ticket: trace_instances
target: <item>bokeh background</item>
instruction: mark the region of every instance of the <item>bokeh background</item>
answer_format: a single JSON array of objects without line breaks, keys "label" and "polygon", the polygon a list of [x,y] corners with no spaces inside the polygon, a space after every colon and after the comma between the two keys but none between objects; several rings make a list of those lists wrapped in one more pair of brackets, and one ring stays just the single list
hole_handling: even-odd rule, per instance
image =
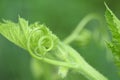
[{"label": "bokeh background", "polygon": [[[106,46],[105,41],[109,40],[110,38],[109,31],[106,24],[104,16],[105,10],[104,2],[106,2],[115,14],[119,17],[120,17],[120,1],[118,0],[0,0],[0,22],[3,19],[11,20],[17,22],[18,16],[19,15],[29,21],[29,23],[34,23],[32,22],[38,21],[43,24],[45,24],[62,40],[64,40],[72,31],[75,28],[82,18],[91,13],[95,13],[101,16],[101,24],[94,20],[88,23],[89,24],[85,27],[91,34],[88,41],[83,42],[87,40],[82,40],[80,44],[80,42],[74,42],[70,45],[72,46],[85,58],[87,62],[99,71],[104,75],[110,79],[108,80],[120,80],[120,76],[117,74],[118,70],[114,65],[112,57],[111,52]],[[58,77],[57,73],[57,69],[56,67],[49,64],[46,64],[42,62],[33,60],[29,54],[29,53],[18,47],[4,38],[4,37],[0,35],[0,80],[63,80],[59,78]],[[64,80],[88,80],[85,78],[80,74],[73,71],[70,71],[67,76]],[[88,43],[86,44],[81,44],[83,43]],[[87,39],[89,38],[84,38]]]}]

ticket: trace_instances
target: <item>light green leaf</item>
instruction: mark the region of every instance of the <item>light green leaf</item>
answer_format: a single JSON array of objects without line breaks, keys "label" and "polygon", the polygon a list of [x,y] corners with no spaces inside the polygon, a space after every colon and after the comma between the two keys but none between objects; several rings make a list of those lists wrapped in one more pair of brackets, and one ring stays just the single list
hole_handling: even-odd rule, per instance
[{"label": "light green leaf", "polygon": [[38,23],[37,22],[33,24],[29,25],[28,23],[29,22],[24,19],[19,17],[18,21],[19,19],[18,23],[15,23],[10,21],[4,20],[4,22],[2,23],[0,23],[0,33],[9,40],[20,47],[21,47],[26,50],[35,53],[35,54],[40,56],[45,54],[47,52],[51,50],[53,49],[51,48],[54,48],[57,43],[57,39],[58,40],[56,36],[52,34],[52,33],[45,25],[41,25]]}]

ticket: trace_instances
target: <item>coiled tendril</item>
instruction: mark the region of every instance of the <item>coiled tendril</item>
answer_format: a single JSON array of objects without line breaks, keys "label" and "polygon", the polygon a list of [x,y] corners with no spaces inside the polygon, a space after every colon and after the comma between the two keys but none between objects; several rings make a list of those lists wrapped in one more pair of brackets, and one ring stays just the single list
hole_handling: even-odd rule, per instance
[{"label": "coiled tendril", "polygon": [[57,37],[55,35],[54,36],[50,30],[49,32],[49,29],[45,27],[43,26],[45,25],[37,25],[39,24],[35,25],[40,27],[36,27],[34,26],[30,28],[33,30],[30,31],[27,43],[27,46],[29,51],[32,55],[41,57],[45,55],[45,54],[53,49],[57,42]]}]

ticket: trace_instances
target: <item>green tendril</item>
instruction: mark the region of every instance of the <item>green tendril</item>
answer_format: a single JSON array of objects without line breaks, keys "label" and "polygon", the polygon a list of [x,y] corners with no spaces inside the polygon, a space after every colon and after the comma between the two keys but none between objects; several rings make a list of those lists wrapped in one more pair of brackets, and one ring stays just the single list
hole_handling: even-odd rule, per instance
[{"label": "green tendril", "polygon": [[[41,29],[43,28],[34,28],[36,29],[32,30],[30,34],[27,42],[27,46],[29,50],[31,50],[32,53],[34,53],[39,56],[45,55],[46,53],[47,52],[51,50],[52,50],[53,46],[54,48],[54,43],[51,35],[47,34],[45,34],[43,30]],[[40,36],[36,37],[35,37],[35,34]],[[35,44],[30,44],[33,43]]]}]

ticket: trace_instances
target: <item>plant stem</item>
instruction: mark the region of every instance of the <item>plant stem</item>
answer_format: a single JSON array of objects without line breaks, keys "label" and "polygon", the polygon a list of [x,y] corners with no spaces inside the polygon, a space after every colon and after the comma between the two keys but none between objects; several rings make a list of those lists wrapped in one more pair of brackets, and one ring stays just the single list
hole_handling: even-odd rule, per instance
[{"label": "plant stem", "polygon": [[63,43],[61,43],[57,46],[63,50],[62,52],[65,52],[63,53],[68,55],[66,57],[67,61],[63,61],[53,60],[45,57],[43,58],[39,56],[37,56],[32,52],[29,50],[29,51],[33,57],[39,60],[43,60],[43,61],[48,63],[51,64],[58,66],[68,67],[70,69],[76,70],[75,71],[80,73],[84,76],[89,80],[109,80],[105,77],[95,69],[87,63],[81,55],[71,47],[70,46]]},{"label": "plant stem", "polygon": [[52,59],[48,57],[44,56],[39,56],[34,53],[35,52],[31,50],[29,41],[30,39],[28,41],[28,45],[27,43],[28,49],[28,50],[33,57],[39,60],[43,60],[43,61],[48,63],[51,64],[58,66],[67,67],[69,69],[77,70],[75,71],[80,73],[88,79],[91,80],[108,80],[107,78],[100,73],[86,62],[82,56],[70,46],[68,44],[72,42],[79,34],[80,32],[89,21],[95,18],[95,19],[99,17],[95,17],[95,15],[93,14],[86,16],[80,23],[70,36],[67,37],[64,41],[64,43],[60,41],[59,42],[55,50],[57,50],[51,53],[49,51],[48,54],[50,54],[52,56],[53,53],[55,58],[56,56],[56,59]]},{"label": "plant stem", "polygon": [[80,65],[81,64],[79,68],[78,67],[78,72],[79,70],[81,74],[82,74],[87,78],[89,79],[87,80],[109,80],[107,78],[100,73],[87,63],[83,61],[84,62],[81,61]]},{"label": "plant stem", "polygon": [[98,15],[94,14],[90,14],[86,16],[81,20],[83,21],[80,21],[80,22],[75,29],[68,37],[64,39],[64,43],[68,44],[75,40],[79,34],[89,21],[90,21],[94,19],[99,20],[100,18]]},{"label": "plant stem", "polygon": [[[63,46],[67,48],[65,49],[69,51],[69,53],[73,59],[74,60],[75,60],[76,66],[77,67],[73,69],[77,69],[75,70],[77,71],[84,75],[84,76],[90,80],[109,80],[107,78],[100,73],[90,65],[89,65],[79,53],[69,46],[65,45],[67,46]],[[73,66],[75,66],[74,64]]]}]

